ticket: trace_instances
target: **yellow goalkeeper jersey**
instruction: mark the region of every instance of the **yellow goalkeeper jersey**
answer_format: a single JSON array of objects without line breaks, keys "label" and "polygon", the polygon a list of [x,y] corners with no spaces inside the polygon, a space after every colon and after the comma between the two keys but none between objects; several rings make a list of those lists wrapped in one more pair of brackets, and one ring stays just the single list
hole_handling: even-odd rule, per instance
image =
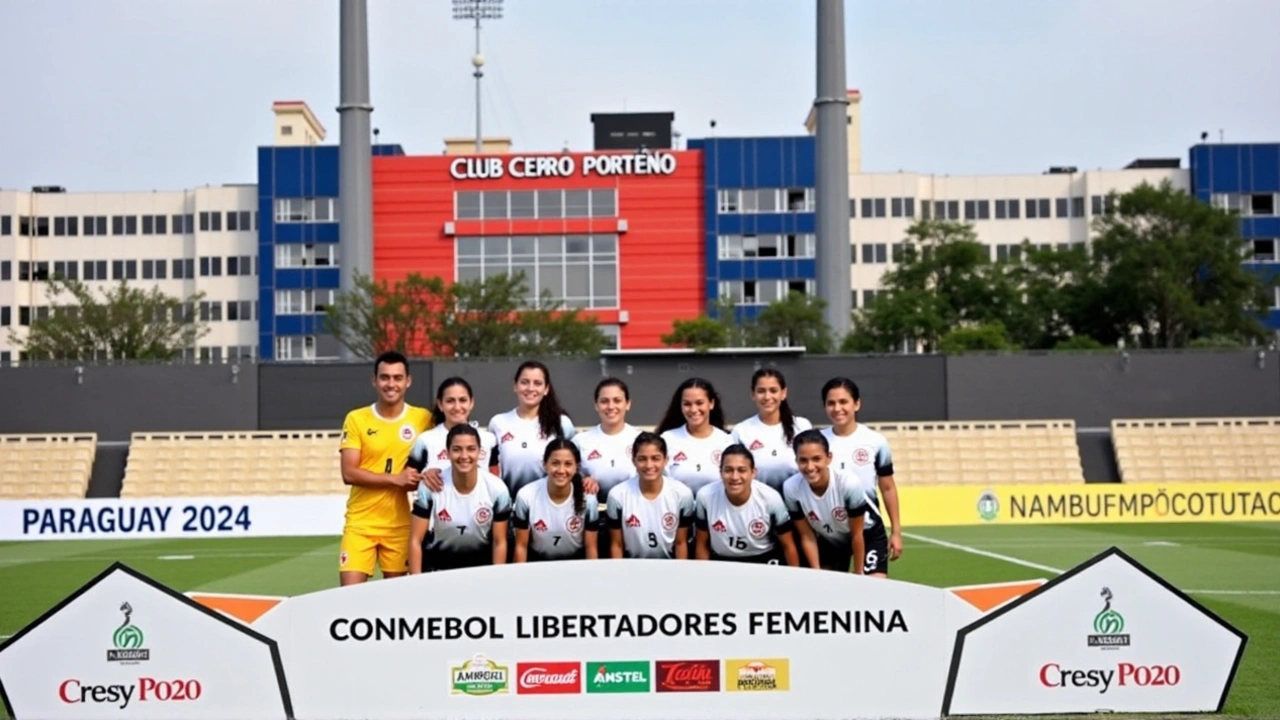
[{"label": "yellow goalkeeper jersey", "polygon": [[[433,426],[431,410],[406,404],[398,418],[386,419],[377,414],[374,404],[348,412],[344,421],[340,448],[360,450],[360,468],[370,472],[398,475],[404,469],[411,448],[418,435]],[[392,488],[380,489],[351,486],[345,516],[346,530],[367,534],[374,534],[407,531],[410,525],[410,507],[406,490]]]}]

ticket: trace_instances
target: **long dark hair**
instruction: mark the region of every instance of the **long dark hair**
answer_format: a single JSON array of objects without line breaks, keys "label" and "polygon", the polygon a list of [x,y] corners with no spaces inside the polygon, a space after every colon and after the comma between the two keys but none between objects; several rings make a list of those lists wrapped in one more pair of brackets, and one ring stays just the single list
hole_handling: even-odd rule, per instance
[{"label": "long dark hair", "polygon": [[444,412],[440,409],[439,404],[443,399],[444,391],[455,385],[464,387],[467,392],[468,397],[474,398],[474,393],[471,386],[463,377],[453,376],[447,378],[440,383],[437,390],[435,398],[436,402],[431,411],[433,426],[443,425],[446,419]]},{"label": "long dark hair", "polygon": [[549,442],[546,447],[543,460],[544,466],[549,460],[553,452],[563,449],[569,450],[574,457],[576,469],[571,481],[575,515],[583,515],[585,508],[585,498],[584,481],[581,471],[582,463],[580,451],[575,443],[562,437],[556,437]]},{"label": "long dark hair", "polygon": [[754,456],[746,446],[740,443],[734,443],[725,448],[721,454],[720,466],[723,470],[725,459],[732,455],[742,456],[747,459],[748,464],[751,468],[755,468]]},{"label": "long dark hair", "polygon": [[[779,405],[779,413],[787,443],[791,443],[795,435],[795,416],[788,402],[785,398]],[[751,388],[753,393],[759,380],[767,377],[771,377],[777,380],[782,390],[786,390],[787,386],[785,377],[779,370],[770,368],[761,368],[752,375]]]},{"label": "long dark hair", "polygon": [[568,415],[564,411],[556,395],[549,370],[543,363],[535,360],[526,360],[520,364],[516,371],[513,382],[517,382],[525,370],[536,369],[542,373],[546,384],[547,392],[539,404],[538,415],[539,426],[543,435],[548,438],[558,437],[563,438],[565,433],[562,424],[562,417]]},{"label": "long dark hair", "polygon": [[681,426],[686,423],[681,407],[683,391],[693,388],[702,389],[707,395],[712,404],[712,408],[709,415],[710,424],[723,431],[725,427],[724,414],[720,398],[714,387],[709,381],[702,378],[693,377],[684,381],[676,388],[663,417],[655,431],[659,435],[667,431]]}]

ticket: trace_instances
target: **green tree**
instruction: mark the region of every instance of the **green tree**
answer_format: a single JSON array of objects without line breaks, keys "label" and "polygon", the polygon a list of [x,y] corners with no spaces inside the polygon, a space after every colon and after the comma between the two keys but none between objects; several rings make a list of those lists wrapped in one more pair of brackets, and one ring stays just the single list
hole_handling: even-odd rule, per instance
[{"label": "green tree", "polygon": [[[1123,337],[1141,347],[1173,348],[1186,346],[1197,338],[1224,337],[1245,341],[1263,339],[1268,333],[1258,319],[1267,306],[1267,285],[1242,265],[1242,246],[1236,214],[1207,205],[1164,180],[1158,187],[1145,183],[1120,196],[1115,210],[1095,219],[1096,236],[1091,247],[1102,290],[1092,308],[1102,324],[1090,334],[1107,345]],[[1133,328],[1142,330],[1135,338]]]},{"label": "green tree", "polygon": [[792,291],[786,297],[769,304],[759,312],[750,330],[754,344],[762,347],[782,345],[789,347],[805,347],[807,352],[815,354],[826,354],[831,351],[833,343],[832,331],[824,318],[825,301],[809,294]]},{"label": "green tree", "polygon": [[941,340],[938,348],[940,352],[951,354],[959,354],[972,351],[996,351],[1018,349],[1009,339],[1008,334],[1003,324],[999,322],[995,322],[979,326],[955,328],[948,332]]},{"label": "green tree", "polygon": [[662,335],[660,339],[667,347],[683,347],[706,353],[710,349],[726,347],[729,339],[729,331],[724,323],[705,315],[690,319],[674,319],[672,332]]},{"label": "green tree", "polygon": [[387,349],[401,349],[411,353],[427,351],[433,355],[462,357],[575,356],[596,354],[609,342],[592,318],[583,315],[579,309],[568,309],[544,292],[540,297],[531,294],[522,274],[493,276],[447,285],[441,278],[411,274],[400,282],[372,281],[366,276],[357,277],[355,292],[340,294],[326,312],[327,330],[359,357],[370,358]]},{"label": "green tree", "polygon": [[9,331],[10,342],[30,357],[57,360],[90,360],[96,358],[143,360],[168,360],[179,356],[182,350],[194,347],[197,340],[209,332],[208,326],[199,320],[193,310],[205,295],[199,292],[184,300],[166,295],[154,286],[146,290],[131,286],[125,281],[102,290],[100,298],[84,283],[58,276],[48,281],[45,292],[51,309],[47,318],[33,320],[25,337],[20,337],[13,329]]}]

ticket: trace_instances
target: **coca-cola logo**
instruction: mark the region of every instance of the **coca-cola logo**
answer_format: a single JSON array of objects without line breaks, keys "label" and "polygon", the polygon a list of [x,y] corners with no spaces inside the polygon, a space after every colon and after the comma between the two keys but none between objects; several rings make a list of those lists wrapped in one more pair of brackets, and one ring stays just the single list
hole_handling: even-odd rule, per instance
[{"label": "coca-cola logo", "polygon": [[718,692],[720,688],[720,660],[687,660],[685,661],[656,661],[655,666],[656,691],[661,692]]},{"label": "coca-cola logo", "polygon": [[532,663],[517,663],[517,692],[521,694],[576,694],[582,692],[582,676],[580,662],[530,662]]}]

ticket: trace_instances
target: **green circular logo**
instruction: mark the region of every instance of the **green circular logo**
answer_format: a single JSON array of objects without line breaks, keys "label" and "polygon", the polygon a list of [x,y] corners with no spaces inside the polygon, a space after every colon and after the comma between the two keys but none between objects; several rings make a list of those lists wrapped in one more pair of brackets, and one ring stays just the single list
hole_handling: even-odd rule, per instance
[{"label": "green circular logo", "polygon": [[116,647],[122,649],[137,649],[142,647],[144,640],[143,632],[137,627],[132,625],[127,625],[117,629],[113,636],[113,641]]},{"label": "green circular logo", "polygon": [[1107,635],[1114,635],[1119,634],[1123,631],[1125,623],[1121,614],[1113,610],[1107,609],[1101,612],[1095,617],[1094,624],[1094,629],[1098,634]]},{"label": "green circular logo", "polygon": [[987,490],[982,493],[977,502],[976,508],[979,515],[984,521],[992,521],[996,520],[999,514],[1000,504],[998,499],[994,492]]}]

